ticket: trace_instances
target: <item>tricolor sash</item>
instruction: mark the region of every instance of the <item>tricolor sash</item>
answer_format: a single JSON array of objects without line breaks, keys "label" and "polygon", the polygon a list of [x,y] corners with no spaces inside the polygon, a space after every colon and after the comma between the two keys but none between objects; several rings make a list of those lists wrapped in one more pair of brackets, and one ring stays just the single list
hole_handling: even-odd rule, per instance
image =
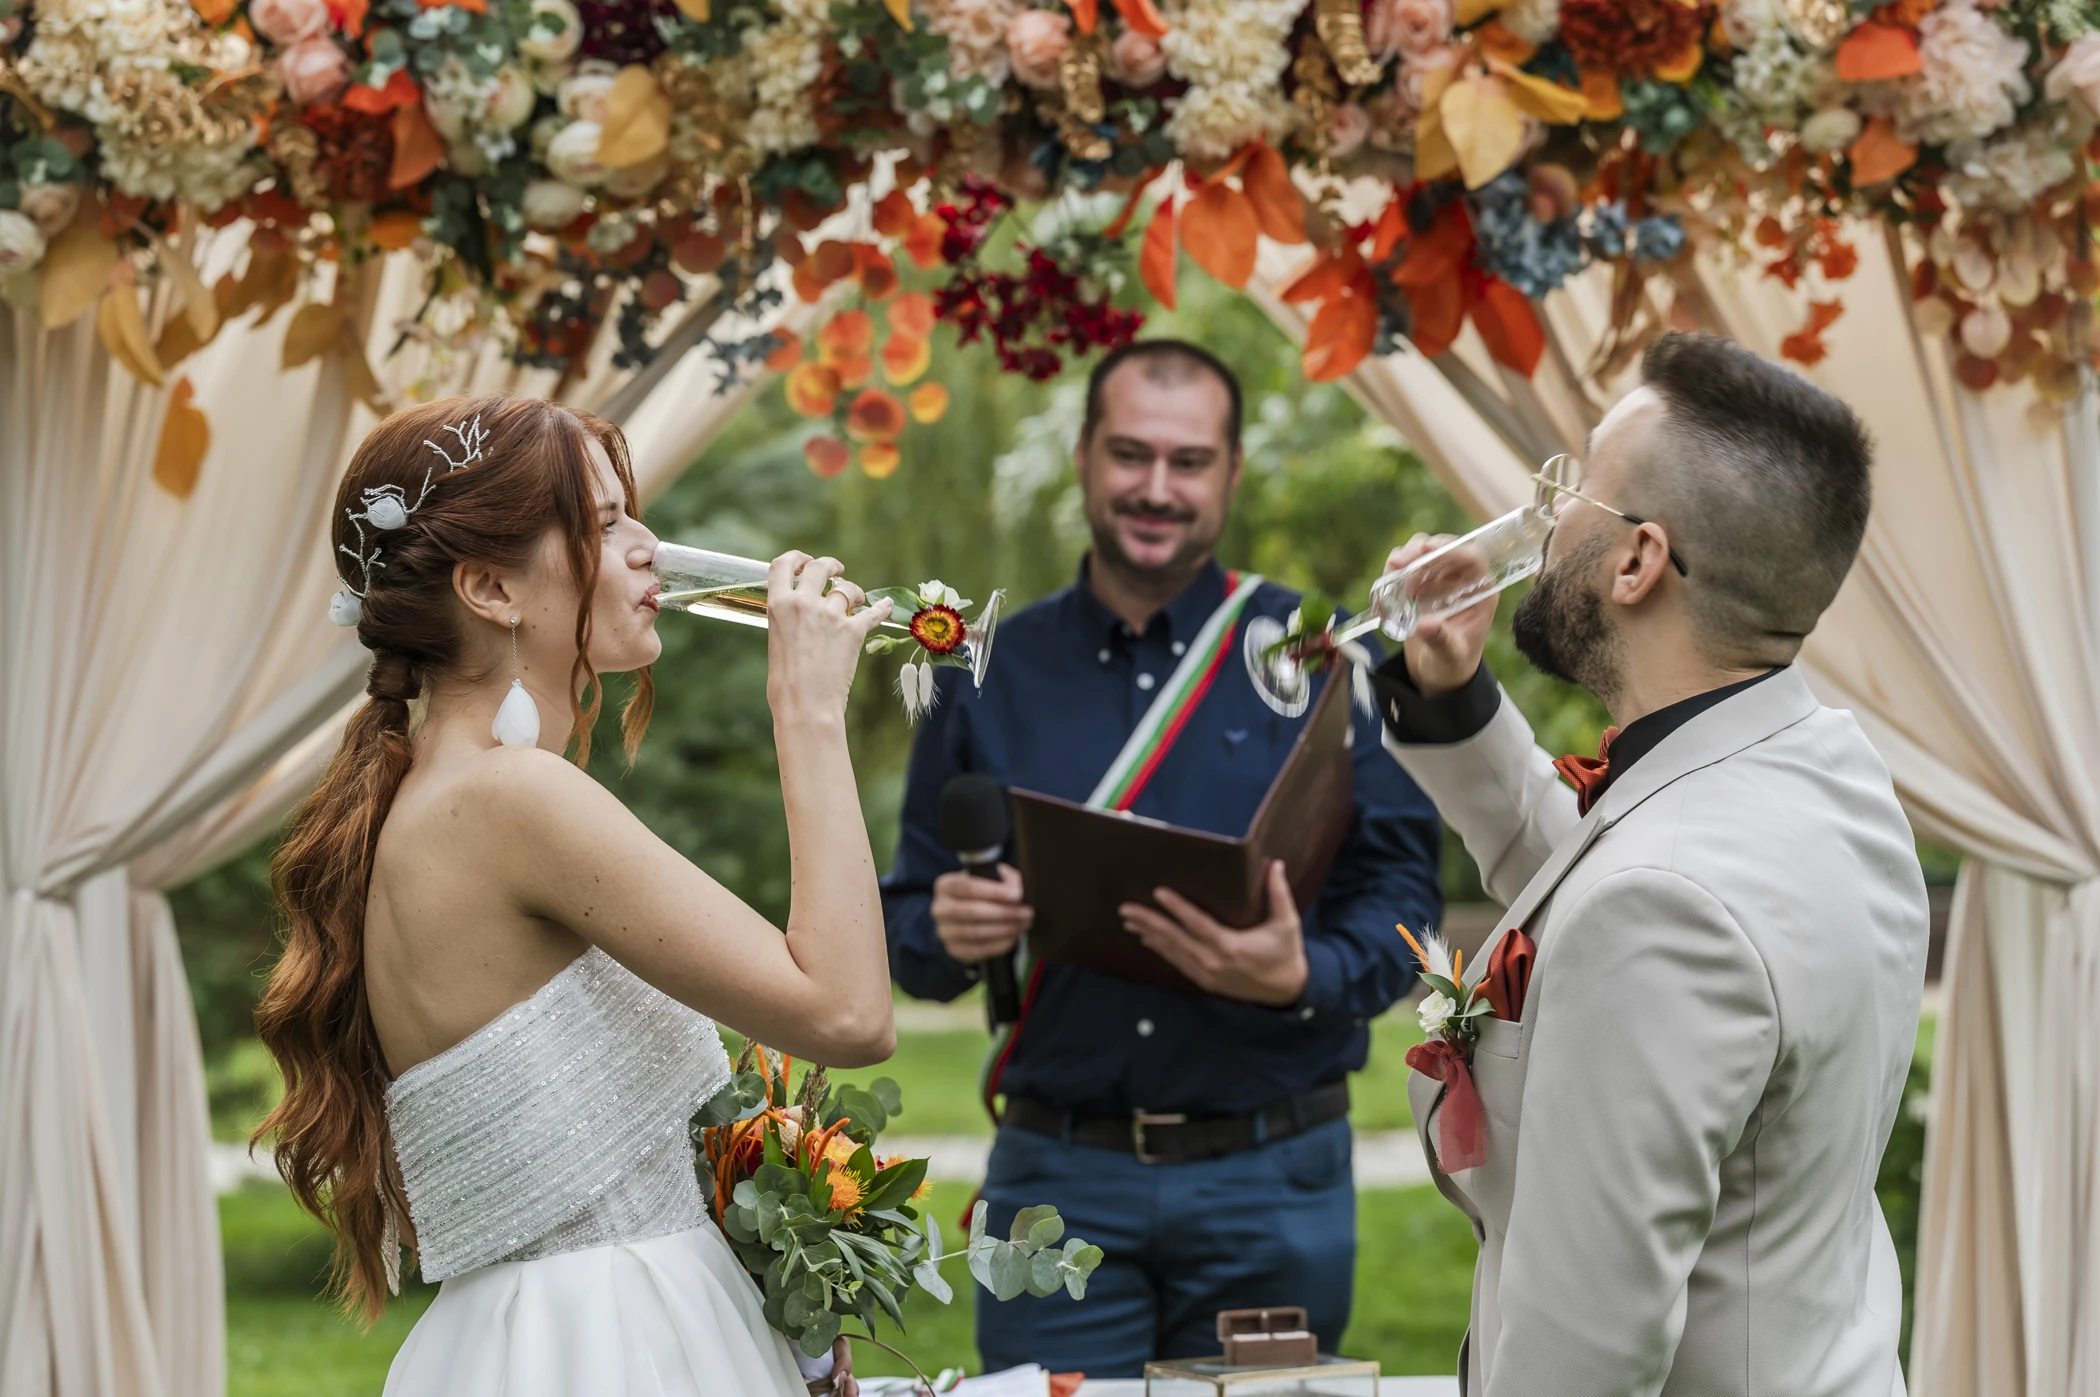
[{"label": "tricolor sash", "polygon": [[1207,620],[1085,803],[1091,809],[1129,811],[1210,687],[1231,652],[1231,643],[1248,600],[1264,581],[1260,574],[1228,574],[1228,595]]}]

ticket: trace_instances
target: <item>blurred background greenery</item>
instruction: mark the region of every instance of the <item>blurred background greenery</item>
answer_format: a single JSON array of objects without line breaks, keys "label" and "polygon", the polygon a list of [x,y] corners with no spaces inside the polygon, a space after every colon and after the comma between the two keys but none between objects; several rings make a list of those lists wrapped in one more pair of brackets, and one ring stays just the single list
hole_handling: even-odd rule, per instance
[{"label": "blurred background greenery", "polygon": [[[1002,585],[1019,606],[1070,583],[1087,541],[1068,455],[1083,410],[1084,368],[1042,385],[1004,374],[983,348],[958,348],[941,335],[932,375],[950,388],[952,407],[937,425],[913,428],[894,478],[817,480],[802,463],[801,442],[820,427],[793,415],[778,384],[767,387],[646,516],[663,538],[765,558],[790,547],[839,556],[855,579],[876,586],[940,577],[975,599]],[[1183,336],[1214,350],[1239,373],[1246,393],[1246,466],[1221,559],[1358,606],[1388,549],[1416,532],[1460,531],[1470,524],[1419,458],[1337,386],[1305,383],[1295,349],[1258,308],[1205,278],[1186,278],[1178,312],[1153,318],[1145,334]],[[594,769],[664,839],[777,922],[788,913],[788,857],[765,694],[765,639],[758,631],[677,617],[663,623],[655,721],[632,769],[622,766],[611,719],[599,734]],[[316,1299],[327,1241],[279,1189],[253,1184],[223,1200],[233,1397],[377,1391],[389,1358],[431,1292],[414,1286],[376,1332],[362,1337]],[[252,1004],[275,951],[263,845],[172,895],[207,1058],[216,1133],[242,1139],[275,1093],[274,1071],[252,1036]],[[1467,1225],[1428,1187],[1365,1193],[1361,1206],[1358,1311],[1346,1348],[1382,1360],[1390,1373],[1448,1371],[1465,1321],[1473,1249]],[[909,1135],[985,1132],[974,1079],[986,1036],[968,1019],[903,1034],[889,1073],[906,1084]],[[892,692],[896,660],[867,660],[848,716],[863,800],[879,858],[888,863],[910,734]],[[1605,716],[1590,696],[1537,674],[1514,653],[1506,621],[1521,592],[1505,596],[1488,659],[1551,751],[1593,751]],[[1356,1085],[1358,1129],[1405,1128],[1402,1051],[1418,1035],[1404,1012],[1378,1021],[1371,1066]],[[975,1363],[966,1291],[946,1312],[918,1297],[906,1346],[927,1367]],[[1885,1196],[1900,1244],[1914,1231],[1923,1126],[1908,1113],[1890,1147]],[[1450,901],[1479,900],[1478,875],[1455,837],[1446,839],[1443,879]],[[963,1210],[967,1189],[944,1185],[934,1202],[945,1222]],[[1935,877],[1952,879],[1953,860],[1926,850]],[[863,1371],[899,1371],[878,1356]]]}]

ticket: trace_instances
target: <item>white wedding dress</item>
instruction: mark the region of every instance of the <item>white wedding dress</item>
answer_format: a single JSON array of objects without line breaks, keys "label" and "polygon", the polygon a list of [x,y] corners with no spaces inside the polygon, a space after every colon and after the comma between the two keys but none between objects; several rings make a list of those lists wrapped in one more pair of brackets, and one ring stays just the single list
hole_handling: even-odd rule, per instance
[{"label": "white wedding dress", "polygon": [[760,1294],[707,1214],[695,1175],[686,1125],[694,1109],[729,1080],[729,1065],[711,1020],[667,997],[593,947],[534,994],[455,1046],[403,1073],[390,1087],[386,1103],[416,1236],[421,1274],[443,1286],[396,1355],[384,1391],[391,1397],[802,1397],[806,1391],[788,1342],[763,1321]]}]

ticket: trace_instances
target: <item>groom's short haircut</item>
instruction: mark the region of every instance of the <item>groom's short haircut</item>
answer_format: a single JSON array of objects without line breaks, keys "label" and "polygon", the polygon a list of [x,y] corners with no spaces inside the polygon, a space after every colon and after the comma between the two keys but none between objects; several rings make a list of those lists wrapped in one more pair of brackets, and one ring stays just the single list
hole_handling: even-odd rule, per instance
[{"label": "groom's short haircut", "polygon": [[1840,399],[1793,372],[1724,338],[1671,332],[1656,340],[1643,355],[1643,379],[1663,402],[1663,416],[1639,474],[1640,501],[1664,526],[1689,569],[1686,585],[1689,612],[1711,659],[1741,665],[1789,663],[1846,578],[1864,535],[1871,501],[1871,440],[1862,422]]},{"label": "groom's short haircut", "polygon": [[1216,378],[1226,390],[1229,406],[1224,428],[1229,452],[1236,458],[1240,448],[1243,408],[1242,390],[1234,372],[1213,354],[1190,342],[1168,338],[1137,340],[1109,352],[1096,363],[1089,376],[1084,417],[1078,443],[1085,447],[1102,417],[1104,387],[1110,376],[1125,365],[1136,365],[1148,380],[1163,384],[1178,384],[1206,374]]}]

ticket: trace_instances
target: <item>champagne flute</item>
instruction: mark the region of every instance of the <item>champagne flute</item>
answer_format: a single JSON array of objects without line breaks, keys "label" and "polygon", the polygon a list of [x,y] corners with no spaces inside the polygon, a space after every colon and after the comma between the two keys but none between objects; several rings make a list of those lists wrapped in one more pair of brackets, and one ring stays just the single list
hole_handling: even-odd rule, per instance
[{"label": "champagne flute", "polygon": [[1534,575],[1541,567],[1560,496],[1578,488],[1579,462],[1564,454],[1551,459],[1537,474],[1534,500],[1434,550],[1401,569],[1385,573],[1371,586],[1366,611],[1337,627],[1307,628],[1295,614],[1288,625],[1269,617],[1254,617],[1244,628],[1243,657],[1256,692],[1271,709],[1287,717],[1303,713],[1310,703],[1310,676],[1318,666],[1374,630],[1403,643],[1424,619],[1444,617],[1464,610]]},{"label": "champagne flute", "polygon": [[[658,609],[679,611],[766,629],[770,562],[670,543],[659,543],[653,565],[660,587]],[[920,589],[890,588],[869,593],[870,602],[887,598],[893,602],[891,616],[881,623],[883,629],[904,632],[925,651],[928,662],[968,668],[978,689],[984,680],[1003,601],[1003,591],[994,591],[974,620],[963,623],[956,602],[930,604],[920,596]],[[953,633],[948,625],[913,624],[933,611],[953,611]]]}]

